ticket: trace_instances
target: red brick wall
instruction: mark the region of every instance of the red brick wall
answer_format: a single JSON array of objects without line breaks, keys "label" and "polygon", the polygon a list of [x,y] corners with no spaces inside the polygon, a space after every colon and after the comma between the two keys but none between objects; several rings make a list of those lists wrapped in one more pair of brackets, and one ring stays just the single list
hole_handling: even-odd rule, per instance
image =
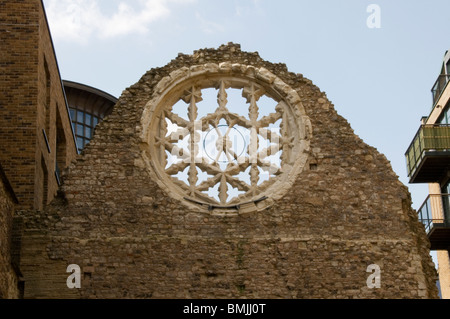
[{"label": "red brick wall", "polygon": [[[57,63],[43,7],[41,0],[25,0],[21,1],[0,1],[0,42],[2,54],[0,60],[0,160],[19,200],[19,209],[35,209],[42,210],[44,203],[48,203],[52,199],[58,188],[58,184],[55,175],[56,147],[56,122],[57,112],[61,117],[61,121],[67,144],[67,156],[65,164],[69,164],[76,154],[75,142],[72,136],[71,128]],[[48,181],[44,182],[41,161],[43,161],[48,173]],[[48,148],[43,132],[44,128],[49,143]],[[44,184],[49,188],[44,191]],[[47,193],[47,199],[42,197]],[[58,106],[59,112],[55,111]]]},{"label": "red brick wall", "polygon": [[37,52],[39,29],[38,23],[39,1],[0,1],[0,39],[2,55],[0,55],[0,106],[0,159],[7,175],[21,203],[33,203],[34,179],[29,177],[34,175],[35,168],[34,159],[35,155],[37,102],[38,92],[37,82],[38,74],[38,56]]},{"label": "red brick wall", "polygon": [[[47,197],[44,201],[48,203],[52,200],[59,186],[55,174],[55,167],[58,154],[57,136],[58,132],[57,123],[61,125],[59,132],[65,135],[63,139],[59,138],[58,140],[64,140],[66,144],[66,159],[62,168],[62,169],[69,165],[76,155],[76,147],[71,128],[71,124],[65,98],[56,58],[43,7],[41,5],[39,13],[39,19],[41,27],[41,31],[39,35],[39,66],[38,73],[39,77],[38,82],[39,93],[38,98],[38,130],[37,134],[38,138],[38,146],[36,152],[36,159],[37,167],[39,167],[39,160],[43,160],[48,173],[48,190],[43,192],[42,187],[44,183],[40,180],[36,180],[35,185],[35,193],[40,194],[46,193]],[[49,145],[50,151],[49,153],[46,142],[43,134],[41,134],[42,128],[45,129]],[[42,202],[35,201],[35,207],[39,207]],[[47,88],[48,81],[50,86]],[[48,71],[49,82],[47,78]]]},{"label": "red brick wall", "polygon": [[[0,0],[0,161],[4,175],[0,183],[0,298],[16,298],[20,296],[18,279],[10,259],[20,255],[20,247],[11,246],[11,237],[14,243],[23,241],[19,234],[13,234],[13,221],[16,216],[27,216],[32,210],[43,210],[45,204],[52,200],[59,186],[55,174],[55,165],[57,157],[60,169],[65,168],[76,157],[76,149],[56,58],[43,6],[41,0],[26,0],[6,1]],[[58,137],[58,141],[65,141],[65,148],[57,144],[57,134],[62,135]],[[15,203],[11,194],[15,194],[17,200]],[[4,185],[10,185],[10,190]],[[60,155],[65,153],[65,158]]]}]

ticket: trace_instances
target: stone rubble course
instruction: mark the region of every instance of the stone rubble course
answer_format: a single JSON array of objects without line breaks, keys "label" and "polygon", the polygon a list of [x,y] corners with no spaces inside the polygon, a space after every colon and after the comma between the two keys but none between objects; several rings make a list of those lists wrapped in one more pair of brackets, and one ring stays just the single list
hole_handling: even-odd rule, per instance
[{"label": "stone rubble course", "polygon": [[[356,136],[347,121],[337,114],[331,102],[310,80],[288,71],[286,65],[266,62],[256,53],[243,52],[237,44],[230,43],[215,49],[201,49],[190,55],[181,54],[164,67],[151,69],[135,84],[124,91],[113,112],[96,129],[95,137],[63,175],[64,182],[57,197],[45,211],[25,220],[21,268],[26,283],[25,298],[339,298],[437,298],[436,270],[429,254],[429,244],[424,230],[411,206],[409,191],[399,180],[386,157]],[[262,70],[257,78],[296,96],[303,108],[309,147],[305,149],[306,157],[280,196],[263,205],[231,214],[222,214],[193,203],[188,203],[169,189],[163,175],[150,167],[154,159],[148,149],[147,137],[155,132],[148,132],[145,124],[152,121],[152,101],[178,78],[184,78],[187,72],[232,72],[233,68]],[[82,270],[81,289],[68,289],[66,267],[76,263]],[[365,270],[374,263],[381,269],[381,287],[372,289],[366,284],[370,274]]]}]

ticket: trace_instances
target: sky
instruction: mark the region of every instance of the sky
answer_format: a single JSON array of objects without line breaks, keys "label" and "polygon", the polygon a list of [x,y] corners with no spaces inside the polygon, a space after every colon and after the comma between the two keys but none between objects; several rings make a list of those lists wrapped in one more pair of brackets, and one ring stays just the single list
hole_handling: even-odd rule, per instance
[{"label": "sky", "polygon": [[243,51],[258,52],[263,59],[273,63],[285,63],[291,72],[302,74],[325,92],[339,114],[346,119],[359,137],[385,155],[402,183],[409,187],[413,201],[413,208],[418,209],[428,195],[428,186],[424,184],[409,184],[406,169],[405,153],[420,125],[420,117],[429,115],[432,106],[431,89],[439,74],[445,52],[450,48],[448,33],[450,29],[450,0],[414,1],[390,0],[181,0],[43,0],[47,15],[62,78],[92,86],[119,97],[124,90],[135,83],[150,69],[165,66],[180,53],[189,54],[200,48],[216,48],[229,42],[239,43]]}]

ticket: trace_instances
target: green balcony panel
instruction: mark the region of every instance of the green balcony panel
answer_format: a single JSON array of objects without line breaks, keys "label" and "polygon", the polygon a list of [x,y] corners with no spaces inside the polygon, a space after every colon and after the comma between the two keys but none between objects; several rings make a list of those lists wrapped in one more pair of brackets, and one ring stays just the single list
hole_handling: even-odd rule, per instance
[{"label": "green balcony panel", "polygon": [[445,176],[450,168],[450,125],[422,125],[413,140],[405,155],[407,164],[408,176],[410,179],[410,183],[428,183],[439,182],[443,176]]}]

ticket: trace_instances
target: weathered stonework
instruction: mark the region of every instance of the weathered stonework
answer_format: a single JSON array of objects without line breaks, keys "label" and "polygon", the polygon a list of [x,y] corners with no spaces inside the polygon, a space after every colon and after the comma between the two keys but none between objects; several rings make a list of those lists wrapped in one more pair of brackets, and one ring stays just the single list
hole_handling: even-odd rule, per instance
[{"label": "weathered stonework", "polygon": [[17,263],[15,264],[16,268],[15,270],[12,250],[13,234],[13,223],[14,209],[17,199],[4,173],[1,164],[0,167],[0,299],[12,299],[20,297],[17,268]]},{"label": "weathered stonework", "polygon": [[[230,44],[216,49],[197,50],[193,55],[181,54],[164,67],[150,70],[134,85],[124,91],[112,114],[97,127],[94,139],[66,172],[63,185],[53,203],[43,212],[25,220],[21,268],[25,279],[25,298],[341,298],[437,298],[436,273],[429,253],[427,237],[412,208],[408,189],[401,184],[386,158],[355,135],[347,121],[339,116],[325,94],[301,75],[289,72],[285,65],[266,62],[258,54],[240,51],[240,45]],[[209,68],[232,72],[233,67],[268,70],[258,74],[263,81],[281,80],[278,84],[299,97],[308,133],[307,157],[291,183],[279,198],[269,198],[269,204],[249,209],[239,208],[232,214],[223,214],[185,200],[161,185],[161,177],[151,171],[148,165],[154,160],[152,152],[147,152],[146,137],[150,134],[144,124],[152,120],[151,101],[163,92],[176,76],[183,77],[188,71],[208,72]],[[75,263],[82,268],[82,289],[68,289],[66,267]],[[377,264],[381,271],[381,287],[372,289],[367,286],[368,265]]]}]

